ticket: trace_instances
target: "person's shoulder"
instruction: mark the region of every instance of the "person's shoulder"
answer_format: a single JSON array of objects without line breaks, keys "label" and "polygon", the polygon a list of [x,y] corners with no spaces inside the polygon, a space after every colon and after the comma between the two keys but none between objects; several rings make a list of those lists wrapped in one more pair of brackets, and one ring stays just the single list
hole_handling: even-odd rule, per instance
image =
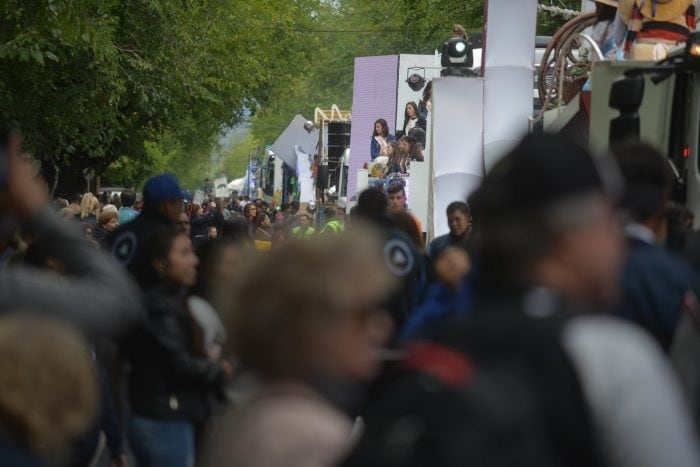
[{"label": "person's shoulder", "polygon": [[292,394],[280,394],[245,401],[235,408],[229,410],[217,423],[214,433],[214,448],[210,454],[216,454],[218,466],[222,460],[232,463],[236,461],[242,465],[260,466],[265,465],[314,466],[335,464],[346,452],[352,440],[350,420],[323,401]]},{"label": "person's shoulder", "polygon": [[449,241],[449,234],[445,234],[434,238],[431,242],[430,245],[440,245]]},{"label": "person's shoulder", "polygon": [[434,255],[438,253],[448,245],[449,241],[449,234],[444,234],[433,239],[430,244],[428,249],[431,255]]},{"label": "person's shoulder", "polygon": [[663,358],[661,351],[657,343],[642,329],[632,324],[614,317],[605,315],[582,315],[571,319],[566,325],[563,331],[562,340],[564,347],[577,364],[583,369],[584,373],[596,374],[614,379],[637,376],[642,377],[644,370],[655,371],[663,366],[662,362]]},{"label": "person's shoulder", "polygon": [[692,267],[683,259],[668,251],[660,245],[651,245],[647,244],[633,243],[629,249],[625,269],[625,274],[646,273],[645,271],[657,271],[659,278],[682,280],[684,282],[690,282],[693,276]]}]

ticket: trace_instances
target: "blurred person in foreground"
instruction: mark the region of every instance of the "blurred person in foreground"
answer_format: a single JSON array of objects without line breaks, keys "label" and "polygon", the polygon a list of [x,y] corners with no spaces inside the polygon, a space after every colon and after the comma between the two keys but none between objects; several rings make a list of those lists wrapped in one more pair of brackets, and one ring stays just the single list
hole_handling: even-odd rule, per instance
[{"label": "blurred person in foreground", "polygon": [[[112,467],[123,467],[127,465],[127,458],[125,453],[121,427],[117,415],[112,392],[112,379],[102,358],[98,357],[100,350],[104,348],[105,342],[99,339],[86,339],[93,363],[98,372],[100,400],[98,415],[89,428],[73,439],[70,461],[67,465],[71,467],[90,467],[94,459],[101,454],[100,437],[103,432],[112,460]],[[28,246],[24,259],[25,264],[29,264],[55,273],[57,280],[65,280],[62,275],[63,267],[59,261],[47,254],[49,250],[50,240],[39,238]]]},{"label": "blurred person in foreground", "polygon": [[[325,237],[312,242],[299,241],[287,243],[277,250],[262,255],[241,273],[231,313],[231,337],[235,353],[243,366],[256,372],[263,383],[249,398],[225,414],[215,428],[211,448],[205,452],[203,466],[239,465],[250,467],[275,465],[315,467],[335,465],[351,446],[353,420],[347,415],[353,411],[358,385],[374,376],[380,367],[378,352],[388,335],[390,322],[380,305],[393,282],[381,261],[379,245],[371,236],[356,233]],[[335,258],[342,267],[328,261],[329,256]],[[268,287],[270,283],[277,284],[273,290]]]},{"label": "blurred person in foreground", "polygon": [[0,162],[4,164],[0,177],[0,245],[11,239],[17,227],[27,228],[48,242],[47,253],[62,265],[63,273],[69,280],[59,281],[52,272],[20,264],[12,265],[0,270],[0,314],[23,310],[68,320],[92,334],[117,334],[138,317],[141,311],[136,287],[109,256],[94,250],[78,229],[58,219],[49,206],[43,183],[35,177],[31,167],[21,156],[22,135],[18,127],[10,125],[0,131]]},{"label": "blurred person in foreground", "polygon": [[365,224],[377,229],[383,246],[380,256],[386,267],[399,282],[399,287],[387,298],[386,308],[393,320],[395,333],[390,342],[390,346],[395,348],[398,343],[398,333],[412,314],[415,307],[422,299],[427,276],[424,258],[413,239],[399,229],[389,216],[387,197],[378,189],[370,188],[359,194],[357,208],[352,220],[354,226]]},{"label": "blurred person in foreground", "polygon": [[98,401],[96,374],[86,344],[75,330],[53,320],[30,319],[25,316],[16,315],[0,317],[0,353],[3,357],[0,361],[0,465],[10,467],[44,467],[69,458],[70,442],[88,428],[95,416]]},{"label": "blurred person in foreground", "polygon": [[698,467],[700,459],[688,413],[669,365],[652,338],[636,327],[605,315],[585,313],[602,309],[614,302],[619,290],[618,279],[623,260],[623,240],[613,204],[621,184],[609,159],[594,157],[562,136],[526,136],[485,178],[482,185],[470,199],[479,236],[474,307],[465,319],[448,321],[430,337],[409,346],[402,370],[386,377],[375,389],[363,416],[366,426],[362,441],[345,466],[455,466],[460,465],[519,466]]},{"label": "blurred person in foreground", "polygon": [[139,274],[143,282],[147,316],[141,326],[128,336],[123,348],[131,367],[128,380],[128,396],[131,413],[128,421],[130,445],[140,466],[192,467],[195,457],[196,429],[204,424],[209,414],[209,394],[212,388],[228,380],[232,373],[231,365],[224,360],[213,361],[195,350],[195,330],[192,319],[185,305],[187,290],[196,283],[198,260],[193,250],[190,238],[174,227],[152,233],[143,245]]},{"label": "blurred person in foreground", "polygon": [[686,296],[698,278],[689,265],[666,249],[665,244],[668,229],[666,213],[671,194],[672,180],[666,157],[650,146],[638,142],[616,147],[613,152],[618,163],[625,181],[625,193],[620,206],[630,218],[624,230],[628,248],[622,279],[623,293],[616,312],[619,316],[637,324],[649,332],[665,351],[669,350]]}]

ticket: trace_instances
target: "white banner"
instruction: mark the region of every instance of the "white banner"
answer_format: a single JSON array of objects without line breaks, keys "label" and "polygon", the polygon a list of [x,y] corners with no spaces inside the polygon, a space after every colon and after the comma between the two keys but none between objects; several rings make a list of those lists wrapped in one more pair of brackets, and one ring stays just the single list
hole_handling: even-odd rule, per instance
[{"label": "white banner", "polygon": [[226,177],[221,177],[214,180],[215,192],[215,196],[218,198],[225,198],[229,196],[228,182]]},{"label": "white banner", "polygon": [[308,203],[315,202],[315,191],[314,182],[311,169],[311,156],[301,150],[300,146],[295,146],[295,156],[297,163],[297,174],[299,183],[300,199],[299,198],[300,203]]},{"label": "white banner", "polygon": [[203,190],[199,189],[196,189],[194,193],[192,203],[193,201],[193,204],[201,205],[203,203],[205,195]]},{"label": "white banner", "polygon": [[517,8],[512,0],[488,0],[485,50],[484,59],[486,80],[484,98],[484,158],[487,171],[517,143],[529,130],[529,119],[533,114],[534,82],[534,62],[537,12],[538,0],[517,0]]},{"label": "white banner", "polygon": [[303,152],[314,155],[319,139],[318,129],[313,129],[310,134],[303,128],[306,120],[303,116],[297,114],[281,135],[277,139],[270,149],[275,155],[283,160],[290,168],[296,168],[297,164],[295,148],[297,145]]},{"label": "white banner", "polygon": [[483,106],[484,80],[480,78],[467,78],[447,77],[433,79],[433,112],[432,116],[433,126],[432,140],[433,226],[433,238],[448,233],[446,209],[452,201],[464,201],[478,186],[483,176]]}]

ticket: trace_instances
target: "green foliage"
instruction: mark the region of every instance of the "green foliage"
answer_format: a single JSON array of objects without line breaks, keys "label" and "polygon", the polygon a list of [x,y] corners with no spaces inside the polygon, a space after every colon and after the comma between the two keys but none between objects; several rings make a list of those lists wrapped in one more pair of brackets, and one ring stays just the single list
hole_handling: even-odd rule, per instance
[{"label": "green foliage", "polygon": [[239,122],[245,109],[265,100],[273,83],[280,80],[276,66],[283,59],[297,60],[297,56],[289,54],[276,28],[246,27],[252,18],[261,24],[293,24],[300,16],[308,16],[308,5],[287,0],[244,1],[236,0],[211,0],[199,2],[184,2],[180,0],[4,0],[0,8],[0,115],[19,121],[25,131],[27,147],[48,166],[60,170],[60,180],[70,180],[85,167],[94,167],[99,174],[116,161],[108,175],[113,178],[133,177],[151,167],[159,169],[158,157],[164,153],[196,170],[202,169],[190,155],[211,150],[216,133]]},{"label": "green foliage", "polygon": [[249,156],[251,149],[257,146],[254,140],[253,135],[249,132],[245,132],[235,139],[233,144],[229,146],[223,155],[224,159],[223,166],[223,173],[228,177],[229,181],[235,179],[244,177],[249,160]]}]

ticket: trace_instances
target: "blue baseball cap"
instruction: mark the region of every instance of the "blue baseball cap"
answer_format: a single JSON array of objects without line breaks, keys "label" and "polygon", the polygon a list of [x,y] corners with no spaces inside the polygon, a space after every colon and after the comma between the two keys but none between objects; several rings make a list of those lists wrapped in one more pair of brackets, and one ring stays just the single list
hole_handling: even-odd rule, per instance
[{"label": "blue baseball cap", "polygon": [[156,204],[175,199],[180,199],[184,198],[182,189],[177,179],[173,174],[167,173],[156,175],[148,179],[143,190],[145,204]]}]

